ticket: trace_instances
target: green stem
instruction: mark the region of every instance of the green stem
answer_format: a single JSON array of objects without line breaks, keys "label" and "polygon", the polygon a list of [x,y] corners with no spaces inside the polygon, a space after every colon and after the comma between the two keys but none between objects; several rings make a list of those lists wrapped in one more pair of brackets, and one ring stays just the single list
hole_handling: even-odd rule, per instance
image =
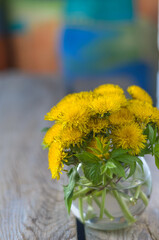
[{"label": "green stem", "polygon": [[102,197],[100,209],[100,217],[102,220],[104,213],[105,203],[106,193],[106,189],[102,190]]},{"label": "green stem", "polygon": [[[102,219],[104,214],[105,203],[106,195],[106,189],[105,187],[102,191],[101,205],[100,208],[100,219]],[[105,176],[103,176],[103,185],[105,185]]]},{"label": "green stem", "polygon": [[146,207],[148,205],[149,201],[147,197],[144,193],[145,192],[140,191],[139,196],[141,198],[145,205]]},{"label": "green stem", "polygon": [[87,201],[88,205],[92,207],[92,199],[89,195],[87,198]]},{"label": "green stem", "polygon": [[[83,202],[82,198],[79,198],[78,202],[79,200],[79,207],[80,217],[83,224],[84,222],[83,209]],[[81,188],[80,186],[79,189]]]},{"label": "green stem", "polygon": [[[135,222],[136,221],[135,219],[129,210],[128,206],[127,205],[122,197],[118,192],[117,190],[112,190],[113,193],[117,201],[120,206],[120,208],[121,208],[126,219],[127,219],[129,223]],[[113,183],[112,186],[114,189]]]},{"label": "green stem", "polygon": [[82,186],[79,191],[75,192],[74,192],[73,196],[73,200],[74,200],[80,197],[80,198],[85,196],[86,193],[90,191],[90,188],[86,187],[82,188]]},{"label": "green stem", "polygon": [[[104,213],[112,222],[114,219],[114,217],[105,209],[104,208]],[[101,207],[101,203],[100,202],[96,196],[93,196],[93,198],[95,202],[99,208]]]},{"label": "green stem", "polygon": [[86,217],[89,215],[90,216],[91,215],[92,217],[93,213],[93,209],[92,202],[92,197],[90,196],[89,195],[86,199],[86,200],[88,204],[87,212]]},{"label": "green stem", "polygon": [[98,191],[96,190],[92,192],[92,195],[96,195],[94,196],[99,197],[102,195],[102,191]]},{"label": "green stem", "polygon": [[141,185],[138,185],[136,189],[135,195],[134,196],[135,200],[137,200],[139,196],[141,189]]},{"label": "green stem", "polygon": [[141,191],[141,186],[142,185],[138,186],[135,193],[134,198],[136,200],[139,198],[141,198],[145,205],[146,207],[148,205],[149,201],[147,197],[143,191]]}]

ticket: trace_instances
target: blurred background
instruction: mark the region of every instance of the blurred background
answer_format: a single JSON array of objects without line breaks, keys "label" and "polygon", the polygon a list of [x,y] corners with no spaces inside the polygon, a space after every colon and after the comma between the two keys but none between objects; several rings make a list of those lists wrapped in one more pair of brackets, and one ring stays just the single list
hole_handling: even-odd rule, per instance
[{"label": "blurred background", "polygon": [[133,84],[137,84],[146,89],[153,97],[156,104],[157,70],[157,63],[158,59],[157,46],[157,0],[73,0],[0,0],[0,71],[11,69],[35,76],[45,77],[49,76],[54,81],[61,84],[64,88],[66,93],[69,92],[92,89],[100,84],[108,82],[119,84],[125,88],[129,85]]}]

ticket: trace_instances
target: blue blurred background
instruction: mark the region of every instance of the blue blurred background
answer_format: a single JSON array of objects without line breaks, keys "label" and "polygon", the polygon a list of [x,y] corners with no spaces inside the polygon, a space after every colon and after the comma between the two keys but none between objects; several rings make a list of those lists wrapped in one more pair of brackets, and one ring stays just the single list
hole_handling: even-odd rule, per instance
[{"label": "blue blurred background", "polygon": [[138,84],[150,92],[156,103],[156,98],[155,94],[156,90],[157,62],[157,0],[106,0],[104,1],[94,0],[0,0],[0,69],[5,69],[9,67],[15,68],[26,73],[31,73],[43,75],[52,75],[57,82],[61,80],[67,92],[86,90],[93,88],[100,84],[108,82],[119,84],[125,88],[129,85],[134,84]]}]

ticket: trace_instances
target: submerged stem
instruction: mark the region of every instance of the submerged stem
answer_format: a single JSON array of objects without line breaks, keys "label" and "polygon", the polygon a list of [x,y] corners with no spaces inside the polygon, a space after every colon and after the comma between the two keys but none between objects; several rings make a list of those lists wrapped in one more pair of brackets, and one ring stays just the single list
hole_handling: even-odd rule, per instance
[{"label": "submerged stem", "polygon": [[[101,203],[100,208],[100,217],[102,220],[103,217],[105,205],[106,193],[106,189],[105,187],[102,191]],[[106,180],[104,175],[103,177],[103,185],[107,184],[106,183]]]},{"label": "submerged stem", "polygon": [[139,185],[136,190],[135,194],[134,195],[134,199],[137,200],[139,199],[137,198],[141,198],[141,199],[145,205],[146,207],[148,205],[149,201],[146,195],[142,190],[141,192],[141,185]]},{"label": "submerged stem", "polygon": [[[129,210],[128,206],[127,205],[124,200],[120,194],[117,190],[112,190],[113,193],[115,198],[116,198],[117,201],[119,205],[122,210],[123,213],[125,217],[128,221],[130,223],[137,221],[135,219]],[[113,184],[112,187],[114,188]]]},{"label": "submerged stem", "polygon": [[[114,218],[104,207],[104,213],[112,222],[114,219]],[[93,196],[93,199],[99,208],[101,207],[101,203],[100,202],[96,196]]]},{"label": "submerged stem", "polygon": [[139,196],[141,198],[145,205],[146,207],[148,205],[149,201],[147,197],[144,192],[140,191]]},{"label": "submerged stem", "polygon": [[106,191],[106,189],[103,189],[102,191],[102,195],[100,209],[100,217],[102,220],[103,217],[105,205]]},{"label": "submerged stem", "polygon": [[137,200],[141,191],[141,185],[138,185],[136,189],[135,195],[134,196],[135,200]]}]

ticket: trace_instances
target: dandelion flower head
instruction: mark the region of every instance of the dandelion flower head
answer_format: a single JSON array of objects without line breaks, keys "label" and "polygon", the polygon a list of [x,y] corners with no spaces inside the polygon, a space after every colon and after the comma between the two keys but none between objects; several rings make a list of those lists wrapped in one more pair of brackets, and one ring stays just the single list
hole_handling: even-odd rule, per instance
[{"label": "dandelion flower head", "polygon": [[73,127],[77,127],[82,130],[82,129],[86,127],[87,122],[89,121],[90,115],[91,114],[89,105],[87,101],[85,100],[78,100],[74,103],[73,101],[67,108],[66,107],[62,115],[58,118],[58,122],[62,123],[65,128],[66,126],[70,128]]},{"label": "dandelion flower head", "polygon": [[159,108],[158,110],[155,106],[153,109],[153,111],[151,117],[151,121],[157,124],[158,128],[159,126]]},{"label": "dandelion flower head", "polygon": [[105,95],[99,96],[95,98],[94,99],[90,104],[90,106],[94,115],[97,114],[101,114],[99,115],[104,116],[104,114],[111,113],[119,110],[121,106],[122,106],[126,105],[127,101],[124,95],[113,94],[111,95]]},{"label": "dandelion flower head", "polygon": [[133,123],[125,125],[124,125],[117,128],[112,131],[112,138],[113,144],[114,144],[119,148],[125,149],[132,150],[132,153],[137,155],[138,154],[139,154],[141,150],[145,147],[144,143],[146,142],[146,136],[144,135],[142,130],[137,123]]},{"label": "dandelion flower head", "polygon": [[44,137],[43,142],[45,145],[50,146],[50,145],[53,141],[58,139],[60,136],[62,129],[62,125],[58,123],[57,123],[53,125],[46,133]]},{"label": "dandelion flower head", "polygon": [[91,132],[92,130],[94,134],[97,133],[101,132],[106,130],[108,126],[108,120],[105,118],[91,118],[88,123],[88,130],[89,128]]},{"label": "dandelion flower head", "polygon": [[77,126],[79,123],[80,119],[82,120],[85,125],[85,123],[88,119],[88,116],[90,112],[89,103],[90,102],[93,95],[91,92],[80,92],[82,93],[78,93],[70,94],[65,97],[55,106],[50,110],[45,117],[45,120],[53,121],[57,121],[62,122],[64,126],[68,124],[71,126],[72,125]]},{"label": "dandelion flower head", "polygon": [[72,145],[74,146],[75,144],[80,145],[82,143],[83,139],[83,137],[87,134],[81,131],[77,128],[70,128],[66,127],[66,129],[65,127],[61,133],[61,145],[65,148],[69,148],[71,144]]},{"label": "dandelion flower head", "polygon": [[62,162],[65,157],[66,157],[66,153],[64,153],[60,143],[58,142],[53,142],[50,147],[49,150],[48,156],[49,164],[49,168],[51,172],[52,176],[52,178],[57,178],[58,181],[60,177],[60,174],[64,166],[63,162]]},{"label": "dandelion flower head", "polygon": [[104,95],[111,94],[124,94],[124,93],[123,89],[118,86],[119,85],[109,84],[103,84],[105,85],[101,85],[93,90],[95,91],[93,92]]},{"label": "dandelion flower head", "polygon": [[112,125],[122,125],[128,123],[130,123],[134,121],[134,115],[126,108],[122,108],[118,111],[113,113],[109,116],[109,120]]},{"label": "dandelion flower head", "polygon": [[128,92],[131,96],[133,99],[141,100],[142,101],[147,102],[152,105],[153,103],[151,96],[143,89],[141,87],[133,85],[133,86],[128,87],[127,92],[128,90]]},{"label": "dandelion flower head", "polygon": [[153,108],[152,105],[146,102],[143,102],[139,100],[130,100],[127,107],[129,111],[133,114],[134,114],[138,121],[146,123],[150,122],[150,118],[151,118],[153,112]]}]

